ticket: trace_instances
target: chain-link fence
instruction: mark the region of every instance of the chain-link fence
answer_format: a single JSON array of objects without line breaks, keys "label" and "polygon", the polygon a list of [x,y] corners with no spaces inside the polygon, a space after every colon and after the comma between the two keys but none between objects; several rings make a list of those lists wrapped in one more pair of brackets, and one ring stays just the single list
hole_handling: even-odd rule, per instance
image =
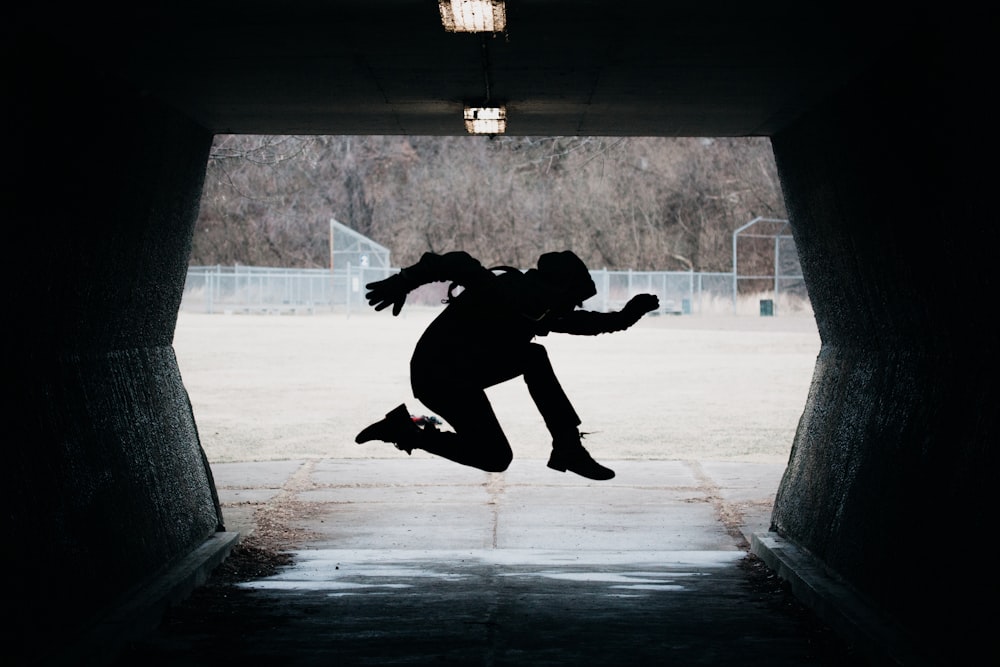
[{"label": "chain-link fence", "polygon": [[[604,312],[620,309],[632,296],[651,292],[660,298],[659,314],[676,315],[755,311],[759,303],[760,315],[775,315],[780,310],[791,312],[811,310],[787,219],[754,218],[733,234],[733,273],[665,271],[591,270],[598,294],[583,304],[586,309]],[[351,313],[366,310],[365,284],[393,275],[400,269],[391,267],[389,250],[335,220],[330,220],[330,269],[293,269],[241,266],[190,266],[181,306],[182,310],[210,313],[313,313],[320,311]],[[424,286],[410,295],[408,302],[439,306],[447,291],[444,283]]]},{"label": "chain-link fence", "polygon": [[291,269],[243,266],[189,266],[181,307],[185,311],[212,313],[306,313],[311,314],[321,310],[349,312],[366,305],[364,298],[364,284],[382,279],[397,271],[389,267],[353,266],[347,261],[341,269]]},{"label": "chain-link fence", "polygon": [[[312,314],[318,312],[362,312],[368,307],[364,297],[366,284],[395,274],[399,268],[362,266],[347,265],[334,269],[290,269],[242,266],[190,266],[180,309],[190,312],[217,313]],[[598,294],[583,304],[585,309],[605,312],[619,309],[633,296],[640,293],[655,293],[660,299],[659,315],[685,315],[727,312],[737,313],[757,306],[757,302],[770,302],[772,311],[760,314],[775,315],[778,294],[768,290],[737,295],[738,279],[731,273],[632,271],[591,270]],[[438,305],[445,296],[446,284],[424,286],[411,296],[411,301],[425,305]],[[809,308],[805,299],[788,307],[795,309]]]}]

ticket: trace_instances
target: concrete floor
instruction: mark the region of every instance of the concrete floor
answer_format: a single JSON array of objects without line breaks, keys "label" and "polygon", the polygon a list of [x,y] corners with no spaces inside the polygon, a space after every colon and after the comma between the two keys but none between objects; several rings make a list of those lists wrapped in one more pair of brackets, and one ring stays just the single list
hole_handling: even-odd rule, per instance
[{"label": "concrete floor", "polygon": [[[505,474],[488,474],[434,458],[404,455],[382,460],[318,460],[213,465],[228,531],[221,538],[282,527],[294,558],[275,575],[227,587],[204,586],[168,611],[153,629],[140,633],[104,631],[104,657],[117,665],[279,664],[284,665],[613,665],[636,664],[717,665],[817,665],[912,664],[890,630],[832,582],[824,581],[802,554],[767,531],[770,509],[784,466],[702,461],[605,461],[618,472],[615,479],[600,483],[546,469],[543,460],[516,460]],[[112,636],[119,645],[107,651]]]}]

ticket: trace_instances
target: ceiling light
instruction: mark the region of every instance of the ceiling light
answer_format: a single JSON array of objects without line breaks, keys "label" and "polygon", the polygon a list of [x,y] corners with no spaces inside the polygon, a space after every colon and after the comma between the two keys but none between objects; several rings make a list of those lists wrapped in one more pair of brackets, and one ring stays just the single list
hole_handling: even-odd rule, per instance
[{"label": "ceiling light", "polygon": [[439,7],[442,23],[448,32],[503,32],[505,28],[505,3],[501,0],[439,0]]},{"label": "ceiling light", "polygon": [[480,135],[492,135],[503,134],[506,129],[506,107],[502,105],[497,107],[465,107],[464,112],[465,127],[468,133]]}]

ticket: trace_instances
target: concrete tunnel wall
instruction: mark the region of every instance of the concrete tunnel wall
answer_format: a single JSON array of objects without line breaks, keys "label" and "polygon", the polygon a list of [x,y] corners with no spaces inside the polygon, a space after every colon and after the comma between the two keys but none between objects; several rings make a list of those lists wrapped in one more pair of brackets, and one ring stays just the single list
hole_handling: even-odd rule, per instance
[{"label": "concrete tunnel wall", "polygon": [[126,595],[193,551],[221,527],[221,513],[172,344],[212,134],[147,97],[100,77],[100,72],[52,69],[35,79],[14,81],[15,170],[7,184],[8,254],[16,270],[8,276],[8,347],[5,365],[14,390],[6,401],[16,437],[8,440],[3,468],[8,563],[15,614],[5,628],[16,649],[37,640],[36,625],[65,628],[67,638],[113,608]]},{"label": "concrete tunnel wall", "polygon": [[998,239],[983,194],[990,191],[985,172],[978,168],[982,140],[959,130],[972,119],[976,86],[957,77],[939,78],[931,61],[911,79],[891,63],[869,80],[859,82],[771,139],[796,243],[822,342],[808,398],[772,514],[772,529],[806,549],[945,658],[953,658],[984,638],[985,616],[969,603],[975,593],[947,573],[951,542],[974,543],[991,531],[985,510],[995,502],[989,484],[996,438],[996,328],[989,323],[998,284],[991,274]]}]

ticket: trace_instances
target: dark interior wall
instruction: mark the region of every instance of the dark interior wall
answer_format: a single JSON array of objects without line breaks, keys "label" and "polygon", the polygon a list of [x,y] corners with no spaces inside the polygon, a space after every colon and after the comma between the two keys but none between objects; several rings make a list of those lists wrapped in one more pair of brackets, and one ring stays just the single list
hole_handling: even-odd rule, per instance
[{"label": "dark interior wall", "polygon": [[969,65],[962,50],[943,52],[923,44],[904,56],[921,62],[908,78],[890,62],[772,139],[795,238],[822,341],[811,389],[773,512],[772,528],[805,548],[924,639],[934,638],[949,659],[981,640],[985,618],[969,605],[974,589],[941,572],[955,542],[976,541],[990,532],[992,448],[997,439],[995,361],[998,339],[988,304],[996,300],[997,281],[992,276],[997,246],[988,193],[992,190],[980,165],[985,139],[957,130],[974,121],[981,87],[955,74]]},{"label": "dark interior wall", "polygon": [[8,438],[3,467],[5,540],[23,541],[24,551],[7,548],[16,613],[8,623],[9,636],[33,643],[35,623],[71,630],[99,616],[123,596],[193,550],[220,528],[221,514],[172,345],[189,252],[212,134],[154,101],[68,56],[9,82],[14,169],[3,185],[8,252],[15,269],[8,277],[6,372],[15,389],[7,402],[17,438]]}]

